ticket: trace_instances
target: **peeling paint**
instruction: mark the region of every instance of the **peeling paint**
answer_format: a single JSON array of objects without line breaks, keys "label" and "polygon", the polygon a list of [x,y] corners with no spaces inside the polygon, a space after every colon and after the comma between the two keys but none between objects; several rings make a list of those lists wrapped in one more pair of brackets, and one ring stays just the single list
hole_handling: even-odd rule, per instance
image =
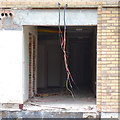
[{"label": "peeling paint", "polygon": [[23,27],[16,24],[13,23],[14,14],[16,14],[14,12],[16,11],[10,10],[4,9],[6,10],[1,10],[0,13],[0,29],[3,30],[1,29],[8,30],[21,30],[21,27]]}]

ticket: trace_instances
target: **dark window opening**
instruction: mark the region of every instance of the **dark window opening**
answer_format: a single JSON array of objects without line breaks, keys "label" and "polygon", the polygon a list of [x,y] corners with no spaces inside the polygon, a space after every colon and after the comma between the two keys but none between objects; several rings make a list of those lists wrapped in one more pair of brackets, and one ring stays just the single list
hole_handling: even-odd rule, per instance
[{"label": "dark window opening", "polygon": [[[79,89],[71,82],[73,87],[72,89],[70,88],[72,87],[68,86],[72,91],[76,98],[80,97],[89,96],[95,97],[96,95],[96,37],[97,33],[96,26],[69,26],[68,25],[66,34],[67,44],[66,46],[68,58],[68,65],[72,76]],[[64,66],[64,62],[63,53],[60,47],[59,34],[59,32],[58,27],[52,26],[44,27],[46,26],[41,26],[36,29],[38,29],[37,54],[37,92],[38,96],[44,97],[49,96],[55,96],[59,95],[63,96],[64,95],[72,97],[70,93],[66,88],[66,78],[67,80],[66,71]],[[61,28],[62,32],[64,30],[62,26]]]}]

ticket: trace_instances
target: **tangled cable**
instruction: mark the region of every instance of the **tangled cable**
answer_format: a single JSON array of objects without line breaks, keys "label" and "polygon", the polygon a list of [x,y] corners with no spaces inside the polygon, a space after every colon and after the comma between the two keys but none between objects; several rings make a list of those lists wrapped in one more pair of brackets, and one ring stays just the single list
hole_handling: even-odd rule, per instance
[{"label": "tangled cable", "polygon": [[[66,29],[65,16],[65,12],[67,5],[67,3],[64,7],[64,39],[62,33],[60,26],[60,3],[58,3],[59,13],[59,25],[58,23],[59,31],[59,36],[62,52],[63,50],[64,56],[64,61],[65,67],[67,74],[66,87],[67,89],[71,94],[74,99],[73,89],[73,85],[72,87],[71,81],[72,79],[72,81],[78,89],[79,89],[75,83],[72,76],[68,67],[67,56],[68,58],[66,51]],[[69,82],[69,84],[71,88],[72,89],[69,89],[68,84]]]}]

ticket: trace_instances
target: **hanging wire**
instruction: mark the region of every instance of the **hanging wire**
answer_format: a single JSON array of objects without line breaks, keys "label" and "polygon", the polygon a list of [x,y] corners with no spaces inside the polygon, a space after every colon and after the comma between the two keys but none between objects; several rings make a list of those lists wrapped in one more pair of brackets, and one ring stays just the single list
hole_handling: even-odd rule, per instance
[{"label": "hanging wire", "polygon": [[[59,24],[58,22],[59,30],[59,36],[62,52],[63,50],[64,56],[64,61],[65,67],[67,74],[66,87],[67,89],[71,94],[74,99],[74,95],[76,95],[72,93],[74,93],[73,89],[71,81],[72,82],[73,82],[78,89],[79,89],[75,83],[69,70],[67,60],[67,56],[68,58],[66,51],[66,27],[65,16],[65,12],[67,5],[67,3],[64,7],[64,39],[62,33],[60,26],[60,3],[58,3],[59,13],[59,22],[58,20]],[[70,89],[69,87],[70,85]]]},{"label": "hanging wire", "polygon": [[58,3],[59,13],[59,18],[58,22],[59,34],[60,46],[61,44],[61,35],[60,22],[60,3]]},{"label": "hanging wire", "polygon": [[[65,20],[66,22],[65,16],[67,4],[64,6],[64,48],[65,56],[67,57],[66,50],[66,24]],[[69,79],[73,80],[72,81],[78,89],[79,89],[75,82],[74,81],[68,67],[67,60],[67,58],[66,59],[66,65],[67,71],[69,75]],[[70,82],[69,82],[71,87],[72,89],[72,86]]]},{"label": "hanging wire", "polygon": [[72,89],[73,88],[70,80],[70,76],[71,76],[68,66],[67,60],[66,47],[66,27],[65,16],[65,12],[67,5],[67,3],[64,7],[64,45],[63,43],[64,47],[63,45],[64,58],[65,66],[67,73],[66,87],[67,89],[71,94],[74,99],[74,96],[72,90],[70,90],[68,86],[68,81],[71,88]]}]

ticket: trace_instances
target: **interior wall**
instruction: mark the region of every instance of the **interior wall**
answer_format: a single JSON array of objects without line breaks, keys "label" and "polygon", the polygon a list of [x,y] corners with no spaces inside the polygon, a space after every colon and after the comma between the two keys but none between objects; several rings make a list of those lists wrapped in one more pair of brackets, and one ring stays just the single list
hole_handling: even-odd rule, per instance
[{"label": "interior wall", "polygon": [[[58,10],[54,9],[33,9],[21,10],[18,9],[14,10],[16,14],[15,15],[13,18],[13,20],[18,26],[25,25],[37,25],[35,26],[47,25],[51,26],[51,25],[55,26],[54,25],[58,26],[58,21],[59,17]],[[75,26],[82,25],[97,25],[97,9],[66,9],[66,25],[72,25],[70,26],[77,25]],[[61,9],[60,22],[61,20],[60,24],[63,25],[64,25],[64,11],[65,10]],[[19,17],[22,16],[22,19]],[[76,18],[77,16],[77,20]]]},{"label": "interior wall", "polygon": [[97,49],[96,51],[97,47],[96,48],[97,44],[96,46],[97,40],[97,27],[96,27],[93,32],[93,36],[92,45],[92,62],[91,60],[92,64],[91,62],[92,66],[92,72],[93,70],[92,75],[92,80],[93,78],[92,83],[92,88],[94,89],[92,89],[95,96],[96,98],[96,64],[97,62],[96,57]]},{"label": "interior wall", "polygon": [[48,61],[47,64],[48,62],[48,87],[60,87],[60,76],[61,78],[60,74],[61,70],[60,72],[60,49],[57,43],[57,45],[52,44],[54,45],[48,45],[47,50],[48,48],[48,59],[47,57]]},{"label": "interior wall", "polygon": [[[23,56],[24,60],[24,72],[23,87],[23,101],[26,101],[29,97],[29,33],[31,33],[35,36],[36,36],[37,39],[37,27],[31,26],[23,26],[23,32],[24,46],[24,56],[23,54],[24,58]],[[36,43],[37,45],[37,42]]]},{"label": "interior wall", "polygon": [[46,59],[47,61],[46,51],[47,53],[45,46],[41,44],[40,43],[38,40],[38,46],[37,44],[38,48],[37,50],[38,50],[37,54],[38,52],[37,57],[37,88],[46,88],[47,86],[47,75],[46,77],[47,69],[47,64],[45,63],[47,63]]},{"label": "interior wall", "polygon": [[70,40],[70,45],[69,49],[70,49],[69,65],[71,73],[76,83],[79,87],[86,86],[88,86],[90,78],[90,40],[88,39],[79,39],[74,41],[74,38],[71,42]]},{"label": "interior wall", "polygon": [[[38,83],[37,87],[39,88],[56,87],[64,87],[65,85],[64,83],[66,78],[65,77],[64,66],[64,62],[62,62],[63,60],[62,51],[60,47],[59,38],[57,39],[52,39],[49,37],[50,39],[49,40],[45,40],[40,38],[38,40],[38,66],[37,70],[38,70],[37,74],[38,78]],[[47,34],[47,36],[51,36],[51,34]]]},{"label": "interior wall", "polygon": [[22,49],[23,45],[23,41],[22,36],[23,36],[22,31],[12,30],[14,31],[7,30],[3,30],[5,31],[0,31],[0,103],[18,103],[22,104],[23,102],[22,84],[23,74],[22,70],[23,62]]},{"label": "interior wall", "polygon": [[[69,52],[69,67],[72,75],[74,79],[74,80],[80,89],[82,87],[86,88],[84,87],[89,87],[89,88],[93,93],[94,91],[94,95],[96,95],[96,83],[95,85],[96,81],[96,27],[93,28],[89,28],[89,30],[91,29],[91,32],[89,36],[88,33],[86,37],[89,37],[87,38],[76,39],[78,38],[75,36],[71,39],[69,39],[69,48],[68,46]],[[85,35],[84,36],[85,38]],[[77,38],[74,38],[75,37]]]}]

